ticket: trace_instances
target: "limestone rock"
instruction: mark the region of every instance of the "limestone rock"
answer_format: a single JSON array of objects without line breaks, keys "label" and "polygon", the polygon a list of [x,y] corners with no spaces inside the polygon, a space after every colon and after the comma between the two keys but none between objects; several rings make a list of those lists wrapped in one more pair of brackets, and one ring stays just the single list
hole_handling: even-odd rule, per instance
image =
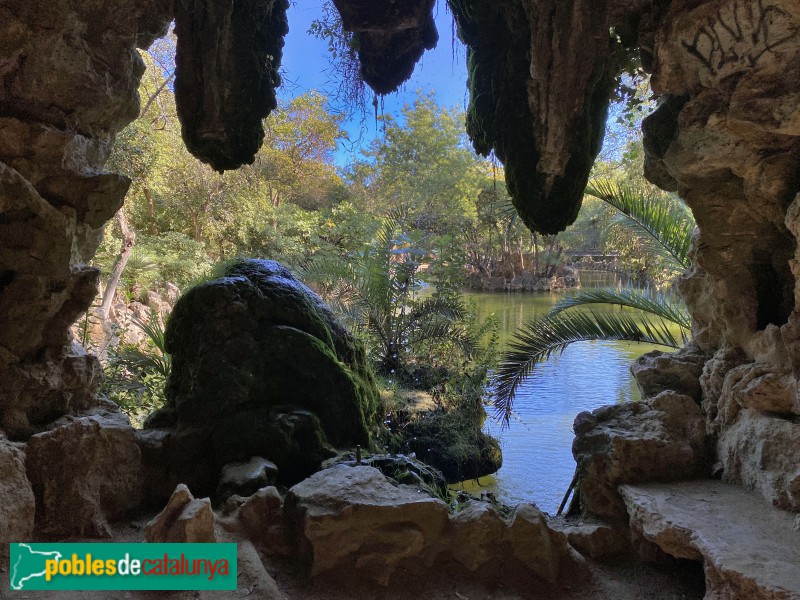
[{"label": "limestone rock", "polygon": [[277,488],[270,486],[259,490],[248,498],[244,498],[238,514],[239,518],[244,526],[247,533],[257,540],[266,532],[268,528],[279,523],[281,519],[282,500]]},{"label": "limestone rock", "polygon": [[301,551],[312,563],[312,575],[345,570],[387,586],[398,567],[430,566],[435,555],[431,555],[430,546],[439,543],[448,525],[448,506],[440,500],[393,486],[378,470],[371,467],[351,467],[338,465],[317,473],[290,489],[285,501],[287,516],[297,529],[303,540]]},{"label": "limestone rock", "polygon": [[495,473],[501,468],[503,461],[500,442],[483,431],[486,415],[482,406],[465,406],[447,411],[434,411],[419,415],[403,427],[403,439],[409,450],[422,460],[440,471],[448,483],[456,483],[462,481],[475,479]]},{"label": "limestone rock", "polygon": [[425,51],[436,46],[438,34],[433,17],[434,0],[410,0],[400,3],[378,4],[369,0],[333,0],[340,13],[344,30],[358,34],[358,51],[362,78],[377,94],[387,94],[394,91],[412,75],[415,66]]},{"label": "limestone rock", "polygon": [[470,571],[502,575],[505,569],[520,567],[551,584],[568,572],[573,579],[586,576],[586,568],[581,558],[569,547],[565,535],[550,528],[544,514],[531,505],[519,505],[510,519],[504,519],[486,502],[471,502],[460,513],[450,516],[447,505],[441,501],[402,486],[395,487],[375,468],[364,466],[348,466],[339,464],[320,472],[290,489],[285,502],[285,513],[301,540],[301,551],[311,563],[313,575],[353,573],[387,586],[394,573],[401,568],[422,576],[439,560],[454,560]]},{"label": "limestone rock", "polygon": [[555,582],[560,575],[567,575],[574,581],[578,582],[587,578],[588,570],[582,558],[569,546],[565,535],[550,528],[547,524],[546,516],[534,506],[529,504],[523,504],[516,507],[510,526],[510,545],[514,556],[535,573],[548,582]]},{"label": "limestone rock", "polygon": [[376,410],[378,394],[367,366],[363,348],[338,322],[324,303],[282,266],[272,261],[242,260],[228,266],[227,277],[199,285],[185,294],[176,305],[166,332],[167,347],[173,357],[173,372],[166,391],[169,404],[177,409],[179,421],[197,424],[250,409],[290,405],[309,410],[319,416],[328,438],[334,444],[368,444],[367,424]]},{"label": "limestone rock", "polygon": [[34,494],[25,472],[25,454],[21,447],[0,436],[0,505],[4,508],[0,513],[0,556],[5,556],[8,551],[8,544],[14,542],[29,541],[34,528],[35,502]]},{"label": "limestone rock", "polygon": [[[143,434],[149,479],[164,490],[157,473],[165,468],[171,472],[166,479],[172,487],[180,482],[190,483],[199,494],[214,494],[220,469],[225,465],[259,456],[276,463],[281,481],[291,485],[310,475],[335,453],[327,441],[338,446],[369,446],[369,426],[374,423],[379,397],[362,345],[342,327],[322,300],[292,276],[287,269],[272,261],[238,260],[227,267],[227,277],[196,286],[181,297],[175,307],[166,330],[166,346],[172,357],[172,372],[166,388],[167,405],[149,417],[144,427],[164,430],[159,434]],[[213,474],[197,473],[197,464],[205,465]],[[175,460],[164,460],[160,448]]]},{"label": "limestone rock", "polygon": [[797,533],[792,530],[793,515],[766,506],[755,496],[738,487],[712,481],[620,486],[620,492],[625,501],[634,533],[656,544],[664,551],[674,557],[704,562],[706,576],[706,599],[788,600],[800,597],[800,546],[797,542]]},{"label": "limestone rock", "polygon": [[182,136],[188,150],[218,171],[235,169],[244,164],[251,164],[263,140],[262,120],[277,106],[275,90],[280,84],[279,70],[282,56],[283,38],[288,31],[286,12],[289,5],[288,0],[240,0],[234,3],[220,3],[213,0],[179,0],[174,3],[175,31],[177,38],[175,100],[182,127]]},{"label": "limestone rock", "polygon": [[506,537],[508,525],[487,502],[470,502],[466,507],[451,518],[453,533],[452,554],[454,559],[464,566],[468,571],[474,571],[489,566],[492,561],[497,559],[498,541]]},{"label": "limestone rock", "polygon": [[534,505],[524,504],[518,506],[509,520],[502,518],[490,504],[485,502],[470,502],[464,509],[450,518],[451,525],[446,552],[469,571],[502,575],[505,570],[521,564],[524,569],[551,583],[568,573],[574,582],[586,576],[586,568],[581,559],[573,554],[563,533],[551,527],[545,516]]},{"label": "limestone rock", "polygon": [[149,502],[163,502],[178,483],[184,482],[199,494],[212,495],[217,493],[221,468],[230,463],[245,460],[253,456],[270,456],[276,465],[281,482],[290,484],[301,480],[318,470],[323,461],[335,455],[335,450],[327,443],[318,418],[308,411],[277,408],[235,413],[208,426],[180,424],[174,425],[175,415],[167,409],[153,414],[164,422],[148,419],[146,426],[160,426],[136,432],[136,437],[142,451],[142,460],[145,471],[146,495]]},{"label": "limestone rock", "polygon": [[238,463],[231,463],[223,467],[220,476],[216,495],[219,500],[223,501],[233,494],[244,496],[250,496],[259,490],[275,483],[279,468],[273,463],[261,457],[254,456],[248,462]]},{"label": "limestone rock", "polygon": [[800,424],[790,419],[767,415],[752,409],[742,409],[720,434],[716,449],[723,467],[723,480],[742,484],[752,489],[757,489],[770,504],[786,510],[800,511]]},{"label": "limestone rock", "polygon": [[746,355],[741,348],[726,348],[718,351],[706,364],[703,368],[703,372],[700,378],[700,383],[702,391],[702,399],[701,406],[706,415],[709,431],[714,433],[718,430],[715,422],[718,411],[718,405],[722,394],[726,376],[729,371],[747,361]]},{"label": "limestone rock", "polygon": [[596,560],[608,559],[622,553],[631,551],[631,547],[623,534],[616,528],[605,522],[591,519],[581,519],[577,521],[550,521],[550,527],[565,534],[570,545],[583,555]]},{"label": "limestone rock", "polygon": [[478,153],[486,155],[492,150],[505,166],[506,184],[515,206],[528,228],[551,235],[562,230],[576,218],[591,165],[601,146],[606,112],[613,82],[612,49],[608,35],[608,7],[582,0],[568,5],[557,1],[533,2],[515,0],[510,2],[459,2],[453,4],[459,35],[467,46],[470,77],[470,103],[467,115],[467,130]]},{"label": "limestone rock", "polygon": [[631,366],[631,371],[640,389],[643,398],[652,397],[666,390],[688,396],[699,402],[701,397],[701,390],[699,380],[704,365],[708,357],[696,348],[689,346],[674,354],[655,350],[647,353],[638,358]]},{"label": "limestone rock", "polygon": [[195,499],[187,486],[179,483],[164,509],[145,526],[145,534],[147,541],[153,543],[212,543],[217,541],[214,526],[214,516],[209,498]]},{"label": "limestone rock", "polygon": [[99,410],[90,416],[61,418],[50,430],[32,436],[28,442],[26,453],[26,467],[37,501],[37,526],[48,533],[67,535],[76,534],[105,537],[111,534],[109,522],[123,517],[142,500],[141,453],[134,439],[134,432],[125,416],[120,413]]},{"label": "limestone rock", "polygon": [[704,475],[708,469],[710,450],[706,435],[705,418],[696,403],[690,397],[665,391],[653,398],[639,402],[604,407],[589,413],[581,413],[576,417],[574,428],[576,436],[573,446],[573,454],[578,465],[580,494],[585,511],[602,518],[616,519],[625,518],[625,509],[616,489],[619,484],[649,481],[679,480]]},{"label": "limestone rock", "polygon": [[283,517],[281,496],[275,487],[265,487],[248,498],[242,499],[242,503],[238,511],[238,520],[241,525],[245,536],[252,540],[257,541],[266,552],[273,555],[296,556],[296,542],[292,539]]},{"label": "limestone rock", "polygon": [[[723,383],[722,400],[721,404],[734,402],[743,408],[751,408],[759,411],[775,413],[783,415],[794,414],[800,414],[800,402],[796,385],[796,380],[789,371],[773,365],[758,363],[749,363],[732,368],[727,373]],[[720,417],[724,420],[727,416]]]}]

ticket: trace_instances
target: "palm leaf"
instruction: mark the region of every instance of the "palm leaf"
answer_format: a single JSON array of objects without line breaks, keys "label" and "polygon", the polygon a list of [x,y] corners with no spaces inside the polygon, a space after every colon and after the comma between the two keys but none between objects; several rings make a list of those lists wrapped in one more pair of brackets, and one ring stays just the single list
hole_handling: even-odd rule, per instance
[{"label": "palm leaf", "polygon": [[618,289],[605,287],[582,290],[572,293],[558,301],[552,308],[549,314],[556,314],[572,308],[598,304],[609,304],[638,310],[658,317],[675,324],[688,334],[691,329],[691,319],[681,299],[671,292],[658,292],[647,288],[643,289],[629,288]]},{"label": "palm leaf", "polygon": [[660,192],[629,184],[623,184],[601,179],[590,183],[585,190],[587,194],[606,202],[621,212],[628,223],[632,225],[647,239],[654,241],[661,250],[664,257],[672,262],[677,270],[683,270],[689,267],[689,252],[695,227],[694,219],[684,204],[670,200]]},{"label": "palm leaf", "polygon": [[507,350],[503,354],[493,377],[495,388],[494,406],[498,417],[507,423],[512,413],[512,407],[517,388],[533,372],[536,365],[546,360],[553,354],[560,354],[569,345],[575,342],[597,340],[642,342],[676,348],[680,347],[667,322],[656,317],[637,320],[627,313],[604,314],[592,311],[582,312],[562,312],[529,321],[516,333]]},{"label": "palm leaf", "polygon": [[169,376],[171,369],[171,357],[166,351],[165,332],[157,317],[151,318],[150,322],[145,322],[135,316],[132,319],[133,324],[146,334],[150,343],[153,347],[155,351],[151,353],[144,352],[130,353],[127,357],[132,366],[147,370],[155,370],[166,378]]}]

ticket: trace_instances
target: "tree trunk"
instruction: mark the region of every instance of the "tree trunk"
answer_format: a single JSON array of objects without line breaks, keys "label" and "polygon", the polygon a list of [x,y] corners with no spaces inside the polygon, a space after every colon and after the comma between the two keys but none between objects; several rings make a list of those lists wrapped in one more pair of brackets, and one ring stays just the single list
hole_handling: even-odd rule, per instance
[{"label": "tree trunk", "polygon": [[143,193],[145,197],[147,205],[148,219],[149,220],[148,227],[148,232],[152,235],[157,235],[158,231],[157,230],[155,218],[155,209],[153,200],[152,193],[149,188],[145,186],[143,189]]},{"label": "tree trunk", "polygon": [[115,260],[104,294],[102,303],[99,310],[101,319],[106,320],[120,279],[135,244],[135,231],[129,227],[124,212],[124,208],[120,208],[116,215],[116,219],[122,233],[123,238],[119,254]]}]

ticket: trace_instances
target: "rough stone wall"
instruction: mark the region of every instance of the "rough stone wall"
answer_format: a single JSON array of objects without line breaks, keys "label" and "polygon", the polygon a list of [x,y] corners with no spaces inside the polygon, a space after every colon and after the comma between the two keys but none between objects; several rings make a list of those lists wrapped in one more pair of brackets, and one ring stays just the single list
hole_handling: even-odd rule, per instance
[{"label": "rough stone wall", "polygon": [[98,272],[86,265],[99,244],[102,225],[120,208],[130,181],[121,176],[102,172],[116,132],[139,114],[138,83],[144,67],[135,47],[145,47],[165,31],[170,9],[167,2],[90,1],[60,0],[52,2],[10,0],[0,5],[0,270],[0,418],[0,427],[11,439],[24,439],[43,424],[67,412],[89,408],[101,376],[98,362],[70,340],[67,328],[94,298]]},{"label": "rough stone wall", "polygon": [[797,389],[800,372],[800,326],[797,241],[800,230],[800,27],[800,3],[793,0],[716,0],[673,2],[656,34],[652,88],[665,99],[659,111],[645,123],[645,141],[649,156],[647,175],[663,187],[675,187],[695,214],[700,232],[694,243],[694,266],[679,286],[695,321],[695,343],[713,358],[707,362],[700,380],[709,432],[717,440],[718,467],[724,479],[755,488],[777,507],[800,511],[800,406]]}]

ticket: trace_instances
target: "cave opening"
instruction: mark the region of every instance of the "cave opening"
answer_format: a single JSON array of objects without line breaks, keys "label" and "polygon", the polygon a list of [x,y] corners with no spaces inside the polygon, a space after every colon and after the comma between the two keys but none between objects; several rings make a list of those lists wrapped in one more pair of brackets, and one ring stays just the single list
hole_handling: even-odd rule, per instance
[{"label": "cave opening", "polygon": [[[753,266],[755,280],[757,304],[756,322],[757,330],[761,331],[771,324],[779,327],[787,323],[790,315],[794,308],[794,279],[789,266],[789,261],[794,252],[793,245],[788,238],[784,238],[786,242],[780,247],[769,250],[762,250],[756,254]],[[771,236],[774,242],[776,236]]]}]

